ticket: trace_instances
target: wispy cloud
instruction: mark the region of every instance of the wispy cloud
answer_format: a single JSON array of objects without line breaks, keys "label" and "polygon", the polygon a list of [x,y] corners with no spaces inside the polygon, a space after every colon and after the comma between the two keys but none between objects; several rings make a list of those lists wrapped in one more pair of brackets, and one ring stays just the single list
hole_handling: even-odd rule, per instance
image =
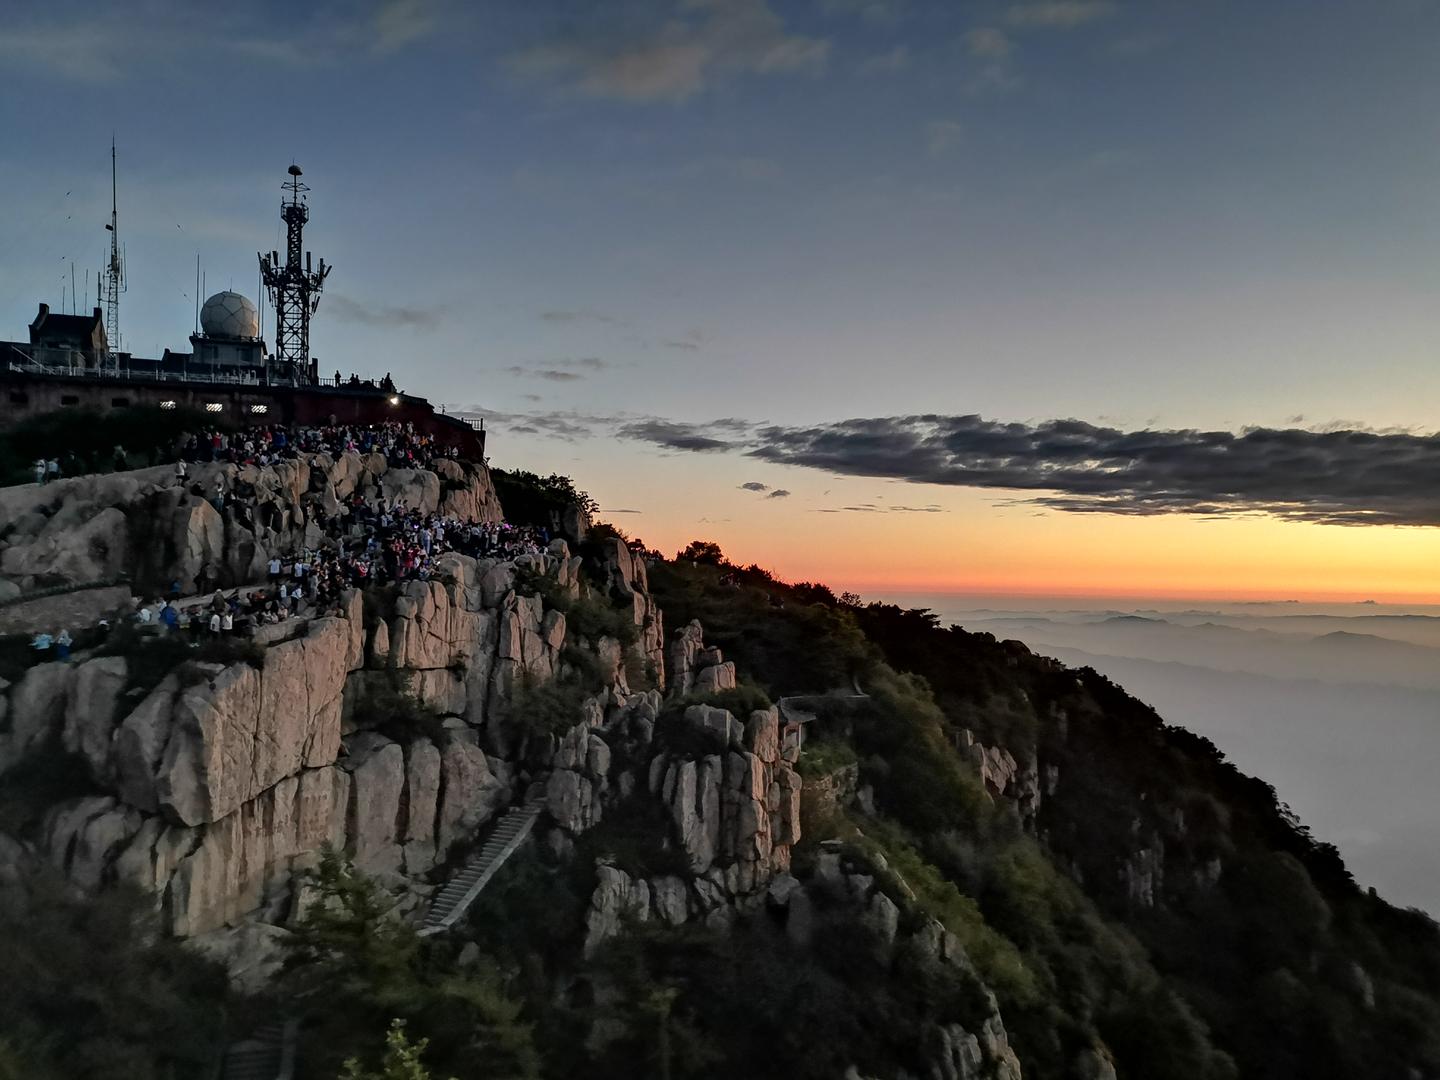
[{"label": "wispy cloud", "polygon": [[900,44],[886,51],[874,55],[861,62],[858,69],[861,74],[872,75],[891,74],[906,70],[910,66],[911,56],[907,46]]},{"label": "wispy cloud", "polygon": [[820,7],[828,15],[857,17],[874,24],[886,24],[896,22],[905,14],[908,6],[908,0],[821,0]]},{"label": "wispy cloud", "polygon": [[754,492],[765,492],[769,490],[769,485],[759,482],[746,482],[739,485],[739,489]]},{"label": "wispy cloud", "polygon": [[557,382],[579,381],[584,379],[584,375],[574,371],[568,371],[551,368],[530,368],[519,365],[511,365],[504,369],[506,373],[516,377],[535,378]]},{"label": "wispy cloud", "polygon": [[685,0],[659,25],[616,26],[614,17],[522,50],[507,58],[510,70],[524,80],[547,84],[567,93],[635,102],[683,102],[721,78],[738,74],[817,73],[824,68],[829,52],[829,40],[791,33],[766,0]]},{"label": "wispy cloud", "polygon": [[357,0],[353,3],[302,12],[279,37],[264,12],[233,6],[223,9],[162,2],[102,7],[82,18],[21,19],[9,16],[0,40],[0,64],[7,68],[26,68],[73,81],[103,84],[150,71],[158,65],[207,53],[231,53],[282,66],[335,65],[358,55],[392,53],[434,36],[443,24],[454,26],[460,14],[445,0]]},{"label": "wispy cloud", "polygon": [[371,47],[381,53],[394,52],[416,41],[429,37],[439,29],[441,13],[435,0],[381,0],[371,17],[372,40]]},{"label": "wispy cloud", "polygon": [[541,312],[539,316],[542,321],[560,324],[590,322],[608,325],[621,325],[623,321],[614,316],[603,313],[586,310],[549,309]]},{"label": "wispy cloud", "polygon": [[966,85],[967,91],[972,94],[1013,91],[1019,87],[1022,81],[1015,71],[1013,62],[1014,44],[1007,33],[998,27],[986,26],[972,29],[963,38],[964,49],[976,66]]},{"label": "wispy cloud", "polygon": [[1008,36],[1003,30],[993,27],[979,27],[968,32],[964,39],[967,52],[973,57],[990,60],[1004,60],[1010,57],[1013,50],[1013,44]]},{"label": "wispy cloud", "polygon": [[679,422],[656,419],[646,419],[625,424],[616,432],[620,437],[649,443],[673,450],[707,452],[733,449],[733,438],[717,437],[727,434],[735,434],[730,421],[717,421],[706,424]]},{"label": "wispy cloud", "polygon": [[952,120],[935,120],[925,126],[925,141],[927,152],[932,156],[938,157],[946,155],[958,147],[963,140],[964,128],[959,122]]},{"label": "wispy cloud", "polygon": [[358,301],[342,294],[327,294],[325,304],[332,314],[337,314],[344,320],[366,326],[417,329],[432,329],[441,322],[445,313],[445,308],[395,305]]},{"label": "wispy cloud", "polygon": [[773,499],[786,498],[790,497],[792,493],[786,489],[775,489],[767,495],[767,499]]},{"label": "wispy cloud", "polygon": [[1010,25],[1025,28],[1046,28],[1067,29],[1114,16],[1118,7],[1110,0],[1026,0],[1012,5],[1006,12],[1005,18]]}]

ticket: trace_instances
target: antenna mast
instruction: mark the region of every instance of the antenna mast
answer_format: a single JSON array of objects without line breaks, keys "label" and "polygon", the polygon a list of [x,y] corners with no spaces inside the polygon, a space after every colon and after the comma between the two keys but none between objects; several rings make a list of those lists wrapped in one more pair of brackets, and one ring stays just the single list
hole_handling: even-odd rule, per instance
[{"label": "antenna mast", "polygon": [[101,273],[101,287],[106,310],[107,363],[118,372],[121,341],[119,322],[119,296],[126,291],[125,273],[118,236],[118,214],[115,143],[112,136],[112,210],[111,221],[106,227],[110,234],[110,250],[108,266]]},{"label": "antenna mast", "polygon": [[310,189],[300,181],[302,170],[293,163],[288,170],[291,179],[281,187],[289,194],[289,201],[282,201],[282,218],[287,228],[287,252],[282,266],[278,252],[258,256],[262,280],[270,293],[275,313],[275,373],[280,380],[295,385],[310,380],[309,327],[311,317],[317,308],[324,281],[331,269],[321,258],[318,270],[312,270],[310,253],[303,250],[303,229],[308,219],[308,206],[303,194]]}]

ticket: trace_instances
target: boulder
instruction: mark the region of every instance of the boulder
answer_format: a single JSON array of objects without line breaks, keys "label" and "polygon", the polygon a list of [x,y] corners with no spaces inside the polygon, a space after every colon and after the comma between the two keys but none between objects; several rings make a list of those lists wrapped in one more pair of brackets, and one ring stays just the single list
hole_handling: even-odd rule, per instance
[{"label": "boulder", "polygon": [[714,693],[735,689],[737,685],[736,669],[733,663],[728,661],[717,665],[701,668],[694,677],[694,693]]},{"label": "boulder", "polygon": [[441,794],[437,828],[437,857],[443,859],[453,844],[470,836],[493,815],[497,808],[509,801],[509,786],[492,768],[473,732],[452,732],[441,752]]},{"label": "boulder", "polygon": [[66,750],[84,757],[89,766],[92,777],[98,781],[107,780],[111,773],[111,745],[115,731],[116,711],[119,697],[125,688],[129,667],[123,657],[109,656],[89,660],[76,668],[65,714],[63,741]]},{"label": "boulder", "polygon": [[673,926],[683,925],[688,918],[688,889],[683,879],[672,875],[650,878],[651,905],[656,916]]},{"label": "boulder", "polygon": [[295,775],[303,766],[318,767],[334,762],[339,749],[341,706],[350,638],[348,620],[335,618],[312,619],[305,636],[267,648],[260,670],[244,661],[214,672],[207,681],[182,689],[176,696],[171,718],[173,728],[155,782],[161,805],[181,822],[192,825],[223,818],[283,778]]},{"label": "boulder", "polygon": [[406,779],[404,752],[400,746],[374,733],[364,733],[352,741],[346,767],[351,774],[353,789],[347,832],[356,867],[369,874],[392,874],[399,871],[401,864],[400,838],[397,831]]},{"label": "boulder", "polygon": [[618,934],[626,918],[641,922],[648,921],[650,913],[650,892],[648,884],[643,879],[635,880],[616,867],[603,864],[597,867],[597,885],[592,895],[586,919],[587,929],[583,953],[588,960],[606,940]]},{"label": "boulder", "polygon": [[171,674],[166,676],[120,724],[114,733],[111,758],[120,795],[128,804],[153,813],[160,808],[157,775],[167,743],[171,735],[171,715],[180,687],[178,676]]},{"label": "boulder", "polygon": [[779,717],[777,708],[773,707],[768,710],[758,710],[752,713],[746,725],[744,743],[751,752],[767,765],[775,765],[779,760]]},{"label": "boulder", "polygon": [[76,669],[69,663],[56,662],[37,665],[29,669],[11,691],[9,713],[13,754],[16,760],[52,735],[60,735],[64,726],[67,700]]}]

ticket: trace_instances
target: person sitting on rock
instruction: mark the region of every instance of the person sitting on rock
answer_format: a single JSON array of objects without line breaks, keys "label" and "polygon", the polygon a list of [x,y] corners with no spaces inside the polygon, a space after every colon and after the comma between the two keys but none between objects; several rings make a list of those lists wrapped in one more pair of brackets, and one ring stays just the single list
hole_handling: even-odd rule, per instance
[{"label": "person sitting on rock", "polygon": [[31,643],[31,647],[41,654],[48,654],[53,642],[51,635],[42,631],[37,633]]},{"label": "person sitting on rock", "polygon": [[33,472],[37,486],[41,486],[45,483],[46,465],[44,459],[37,459],[33,467]]},{"label": "person sitting on rock", "polygon": [[46,465],[47,482],[54,482],[60,478],[60,466],[58,458],[51,458]]},{"label": "person sitting on rock", "polygon": [[71,648],[73,641],[66,628],[62,628],[59,632],[55,639],[56,659],[60,661],[68,661],[70,657]]}]

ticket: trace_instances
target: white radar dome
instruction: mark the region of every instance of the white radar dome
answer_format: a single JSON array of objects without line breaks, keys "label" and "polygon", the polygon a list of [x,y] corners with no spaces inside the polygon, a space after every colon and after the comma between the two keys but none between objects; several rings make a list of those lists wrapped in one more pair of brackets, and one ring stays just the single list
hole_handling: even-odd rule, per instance
[{"label": "white radar dome", "polygon": [[259,315],[255,304],[243,295],[232,291],[223,291],[208,298],[202,306],[200,317],[202,331],[206,336],[226,338],[255,338],[259,336]]}]

